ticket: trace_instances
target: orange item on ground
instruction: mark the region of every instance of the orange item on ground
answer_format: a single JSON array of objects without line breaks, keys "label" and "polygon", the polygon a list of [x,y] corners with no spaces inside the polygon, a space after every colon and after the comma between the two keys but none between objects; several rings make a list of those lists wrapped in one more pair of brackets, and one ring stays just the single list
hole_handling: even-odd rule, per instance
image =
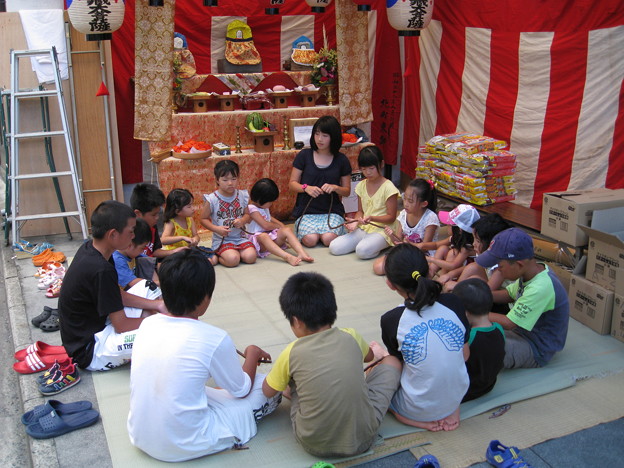
[{"label": "orange item on ground", "polygon": [[50,249],[46,249],[38,255],[33,256],[32,261],[34,266],[40,267],[47,263],[54,262],[62,263],[66,261],[66,257],[63,252],[54,252]]}]

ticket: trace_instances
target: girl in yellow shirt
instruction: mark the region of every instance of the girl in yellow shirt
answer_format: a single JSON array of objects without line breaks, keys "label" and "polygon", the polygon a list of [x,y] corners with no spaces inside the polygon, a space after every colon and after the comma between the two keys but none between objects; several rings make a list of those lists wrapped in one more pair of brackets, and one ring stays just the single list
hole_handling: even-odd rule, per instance
[{"label": "girl in yellow shirt", "polygon": [[384,164],[382,151],[376,146],[368,146],[361,150],[358,157],[358,164],[365,178],[357,185],[355,190],[358,197],[358,210],[354,218],[348,218],[345,226],[349,232],[333,240],[328,247],[333,255],[343,255],[355,251],[357,256],[362,259],[368,259],[376,257],[382,250],[393,245],[391,239],[384,231],[387,226],[394,231],[396,227],[397,209],[399,192],[392,182],[382,175]]},{"label": "girl in yellow shirt", "polygon": [[193,195],[187,190],[178,188],[171,191],[168,195],[166,201],[164,215],[164,226],[161,241],[165,250],[172,250],[179,247],[186,247],[197,246],[200,240],[194,221],[192,217],[195,210],[193,203]]}]

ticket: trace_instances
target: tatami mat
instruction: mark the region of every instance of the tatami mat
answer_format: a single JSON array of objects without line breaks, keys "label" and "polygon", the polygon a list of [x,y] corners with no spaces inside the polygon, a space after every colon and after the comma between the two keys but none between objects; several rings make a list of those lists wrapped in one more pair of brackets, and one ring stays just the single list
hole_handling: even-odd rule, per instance
[{"label": "tatami mat", "polygon": [[[372,262],[359,260],[353,255],[333,258],[324,247],[309,251],[316,259],[316,263],[293,267],[272,257],[260,260],[254,265],[243,265],[234,269],[217,268],[217,284],[212,303],[202,319],[228,331],[240,350],[250,343],[259,345],[276,357],[293,336],[279,308],[278,297],[282,285],[291,274],[301,271],[318,271],[330,278],[335,287],[339,308],[337,326],[355,327],[367,340],[380,340],[379,318],[381,314],[399,304],[402,299],[385,285],[385,279],[371,274]],[[383,445],[376,447],[374,455],[356,459],[361,461],[432,441],[424,449],[439,457],[443,451],[448,460],[443,466],[464,466],[469,465],[466,450],[449,443],[439,453],[435,445],[457,438],[477,436],[484,432],[482,426],[506,428],[510,432],[510,440],[515,432],[525,430],[526,422],[515,414],[552,413],[554,422],[563,423],[569,414],[583,409],[558,408],[556,403],[537,411],[527,402],[531,411],[517,411],[524,403],[514,405],[506,415],[491,420],[485,415],[470,419],[466,419],[501,406],[573,386],[576,379],[594,376],[604,376],[624,369],[624,345],[608,336],[601,336],[572,320],[566,349],[546,368],[509,371],[502,373],[494,390],[486,396],[462,406],[462,424],[457,431],[441,434],[422,432],[414,433],[414,429],[403,425],[390,416],[386,417],[380,431],[386,440]],[[318,460],[301,449],[294,440],[288,414],[289,405],[286,401],[278,410],[259,425],[258,435],[248,444],[249,450],[224,452],[187,463],[218,467],[229,466],[283,467],[289,468],[310,466]],[[93,375],[98,401],[114,466],[155,466],[161,464],[130,445],[126,429],[129,399],[129,368],[123,368]],[[549,438],[548,432],[528,428],[528,435],[539,437],[538,442]],[[618,411],[623,411],[621,391],[611,399],[603,398],[605,405],[619,400]],[[483,449],[470,452],[470,460],[481,461]],[[622,415],[607,411],[606,418],[614,419]],[[262,365],[261,370],[268,371],[269,365]],[[583,393],[578,400],[588,397]],[[521,444],[514,439],[510,443]]]}]

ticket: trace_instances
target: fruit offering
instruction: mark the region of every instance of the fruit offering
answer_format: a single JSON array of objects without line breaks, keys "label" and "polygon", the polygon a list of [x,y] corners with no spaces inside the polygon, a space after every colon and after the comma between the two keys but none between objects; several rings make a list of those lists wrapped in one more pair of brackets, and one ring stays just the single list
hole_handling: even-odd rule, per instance
[{"label": "fruit offering", "polygon": [[346,133],[342,133],[342,142],[343,144],[352,143],[356,143],[358,139],[358,137],[354,134]]},{"label": "fruit offering", "polygon": [[275,131],[275,127],[263,118],[261,114],[257,112],[253,112],[248,114],[246,118],[246,126],[249,131],[254,132]]},{"label": "fruit offering", "polygon": [[211,146],[206,143],[202,141],[189,140],[184,143],[181,142],[177,145],[173,147],[173,151],[177,153],[186,153],[211,150]]}]

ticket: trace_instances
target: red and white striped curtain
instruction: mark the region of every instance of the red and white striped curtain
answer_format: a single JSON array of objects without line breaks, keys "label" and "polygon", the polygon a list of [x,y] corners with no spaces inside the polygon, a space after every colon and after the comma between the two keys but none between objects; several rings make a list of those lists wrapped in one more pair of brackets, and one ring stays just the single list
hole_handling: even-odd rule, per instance
[{"label": "red and white striped curtain", "polygon": [[[435,135],[460,131],[471,131],[506,140],[517,157],[516,185],[519,191],[516,202],[536,208],[541,206],[542,194],[547,191],[592,189],[597,187],[624,188],[624,3],[620,1],[551,0],[547,2],[536,0],[453,0],[436,0],[433,21],[419,38],[404,39],[404,95],[401,170],[412,176],[419,145]],[[379,60],[374,65],[376,81]]]}]

